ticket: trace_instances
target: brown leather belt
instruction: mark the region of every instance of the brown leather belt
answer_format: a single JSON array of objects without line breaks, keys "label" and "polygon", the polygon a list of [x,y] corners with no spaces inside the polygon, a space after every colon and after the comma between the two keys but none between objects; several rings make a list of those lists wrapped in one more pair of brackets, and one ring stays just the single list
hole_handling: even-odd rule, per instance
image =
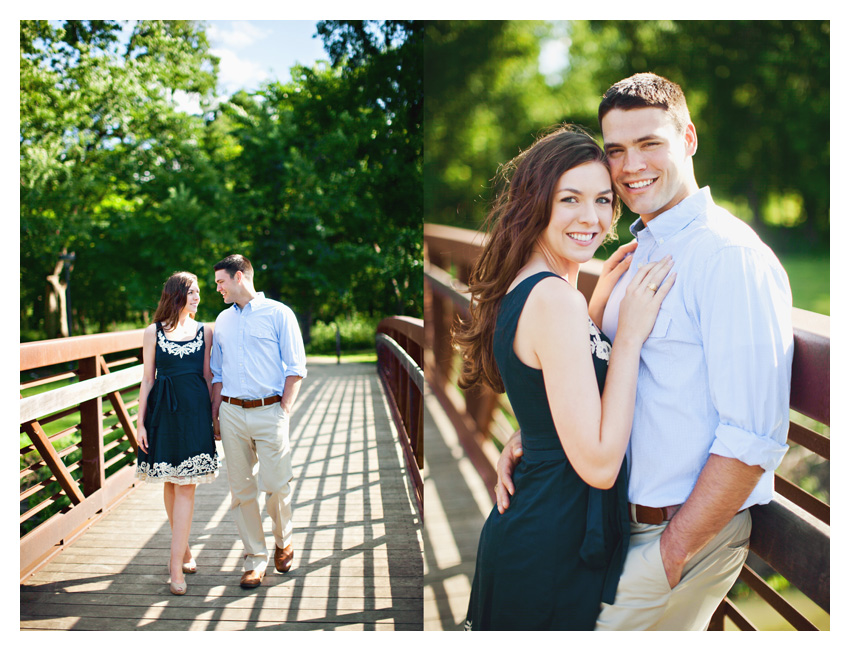
[{"label": "brown leather belt", "polygon": [[664,507],[648,507],[629,503],[630,518],[631,522],[657,525],[670,520],[682,505],[676,505]]},{"label": "brown leather belt", "polygon": [[281,396],[270,396],[263,399],[249,400],[244,400],[222,396],[222,401],[244,408],[252,408],[270,405],[281,401]]}]

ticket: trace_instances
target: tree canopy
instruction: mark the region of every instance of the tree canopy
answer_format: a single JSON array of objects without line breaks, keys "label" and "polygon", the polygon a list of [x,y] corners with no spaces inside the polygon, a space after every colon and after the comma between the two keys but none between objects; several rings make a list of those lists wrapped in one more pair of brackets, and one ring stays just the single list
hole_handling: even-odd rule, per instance
[{"label": "tree canopy", "polygon": [[[215,105],[218,60],[212,55],[203,24],[191,21],[138,21],[125,39],[118,21],[20,21],[21,133],[21,338],[38,338],[62,334],[48,316],[58,308],[50,299],[58,284],[47,282],[63,252],[75,253],[71,277],[75,330],[104,331],[116,322],[143,323],[156,306],[164,279],[176,269],[195,272],[209,300],[202,302],[201,317],[211,320],[222,307],[212,293],[212,264],[229,253],[242,252],[255,264],[258,289],[293,306],[307,332],[311,322],[358,312],[374,316],[393,314],[421,315],[422,26],[414,22],[324,21],[318,28],[333,63],[293,68],[291,82],[271,81],[252,93],[241,92]],[[194,116],[178,109],[179,97],[197,97],[204,114]]]}]

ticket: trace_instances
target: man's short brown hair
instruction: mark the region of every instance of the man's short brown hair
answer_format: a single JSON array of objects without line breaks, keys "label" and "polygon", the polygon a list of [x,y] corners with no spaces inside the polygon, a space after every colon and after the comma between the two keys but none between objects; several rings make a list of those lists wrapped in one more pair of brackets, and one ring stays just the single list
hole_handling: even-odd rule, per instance
[{"label": "man's short brown hair", "polygon": [[232,279],[237,271],[241,271],[246,278],[253,279],[253,268],[249,260],[245,257],[239,254],[234,254],[226,257],[214,265],[214,271],[225,270]]},{"label": "man's short brown hair", "polygon": [[638,73],[611,86],[604,95],[598,110],[598,120],[601,127],[603,117],[612,109],[626,110],[650,107],[661,108],[667,111],[677,131],[682,134],[690,121],[690,117],[684,94],[679,85],[653,73]]}]

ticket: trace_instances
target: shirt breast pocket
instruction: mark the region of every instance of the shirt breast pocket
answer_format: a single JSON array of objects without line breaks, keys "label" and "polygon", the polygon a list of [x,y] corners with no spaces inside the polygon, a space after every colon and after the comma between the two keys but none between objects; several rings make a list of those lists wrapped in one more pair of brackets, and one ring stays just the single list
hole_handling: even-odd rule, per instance
[{"label": "shirt breast pocket", "polygon": [[251,337],[258,340],[263,343],[274,342],[278,340],[275,332],[268,324],[262,323],[251,324],[249,329],[249,333]]},{"label": "shirt breast pocket", "polygon": [[672,315],[661,308],[660,310],[654,326],[647,339],[662,339],[667,337],[669,332],[672,320]]}]

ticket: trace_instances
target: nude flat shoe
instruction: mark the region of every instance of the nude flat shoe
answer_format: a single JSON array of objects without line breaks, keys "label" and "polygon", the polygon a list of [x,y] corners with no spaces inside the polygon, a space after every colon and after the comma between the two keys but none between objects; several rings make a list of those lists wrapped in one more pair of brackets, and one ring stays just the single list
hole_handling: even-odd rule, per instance
[{"label": "nude flat shoe", "polygon": [[171,581],[170,586],[170,590],[174,595],[181,596],[185,595],[187,591],[187,582],[179,583]]},{"label": "nude flat shoe", "polygon": [[182,563],[182,568],[183,572],[189,574],[193,574],[197,572],[197,566],[196,561],[194,557],[187,562]]},{"label": "nude flat shoe", "polygon": [[170,579],[170,559],[168,565],[169,579],[170,585],[169,585],[171,593],[178,596],[182,596],[186,594],[187,590],[187,581],[180,582],[176,582]]}]

